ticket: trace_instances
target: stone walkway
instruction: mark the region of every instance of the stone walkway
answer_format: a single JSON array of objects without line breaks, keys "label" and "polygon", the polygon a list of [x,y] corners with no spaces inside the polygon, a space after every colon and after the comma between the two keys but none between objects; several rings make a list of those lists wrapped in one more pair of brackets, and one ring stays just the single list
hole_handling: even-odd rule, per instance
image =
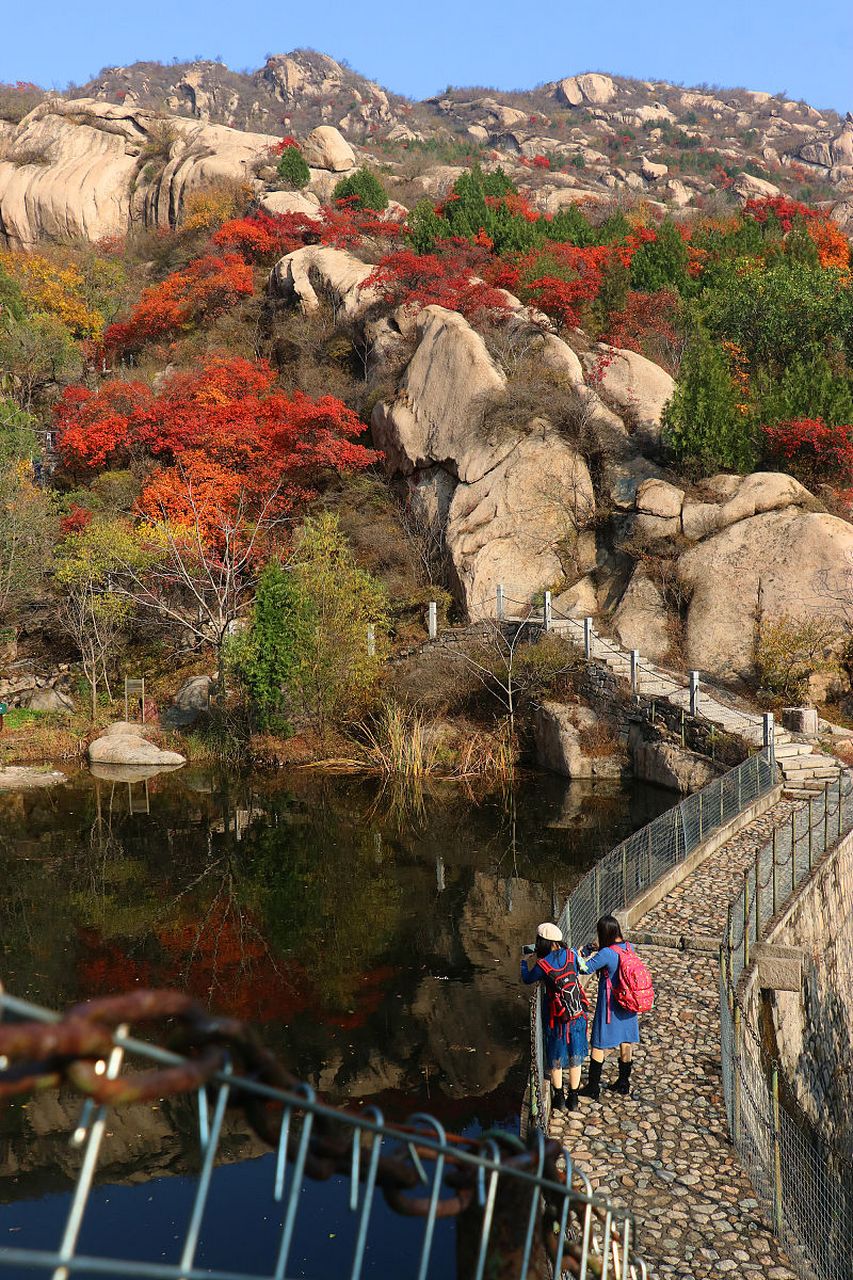
[{"label": "stone walkway", "polygon": [[[626,1100],[603,1089],[600,1105],[583,1098],[579,1113],[556,1113],[550,1131],[564,1143],[595,1186],[632,1210],[637,1218],[638,1248],[655,1280],[708,1280],[725,1275],[766,1280],[795,1280],[796,1273],[773,1237],[729,1138],[722,1091],[717,957],[713,954],[643,946],[640,952],[653,971],[656,990],[655,1011],[641,1019],[642,1043],[636,1052],[631,1097]],[[639,930],[721,935],[728,904],[758,846],[790,811],[791,803],[783,800],[724,846],[639,923]],[[615,1053],[606,1061],[603,1081],[616,1077]]]}]

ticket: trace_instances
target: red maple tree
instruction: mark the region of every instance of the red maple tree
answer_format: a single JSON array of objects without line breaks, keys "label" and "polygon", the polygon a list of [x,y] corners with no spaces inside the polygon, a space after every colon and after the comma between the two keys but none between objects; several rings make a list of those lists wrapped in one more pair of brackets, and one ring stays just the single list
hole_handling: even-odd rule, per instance
[{"label": "red maple tree", "polygon": [[240,493],[251,502],[276,490],[278,511],[289,510],[312,496],[323,473],[356,471],[372,464],[379,455],[357,442],[366,428],[355,413],[332,395],[312,398],[298,391],[289,396],[281,390],[269,362],[222,356],[209,358],[201,369],[173,374],[156,393],[142,383],[106,381],[97,392],[78,387],[66,389],[55,410],[60,454],[67,469],[79,476],[106,466],[123,467],[133,458],[158,462],[159,468],[150,475],[139,504],[144,515],[165,512],[177,520],[183,516],[188,475],[194,482],[196,498],[208,496],[219,511]]},{"label": "red maple tree", "polygon": [[124,354],[134,352],[154,341],[174,338],[205,320],[214,318],[244,298],[252,295],[254,286],[251,269],[241,257],[228,253],[220,256],[209,254],[196,259],[186,267],[170,274],[163,281],[144,290],[128,319],[108,326],[104,334],[103,342],[106,352]]}]

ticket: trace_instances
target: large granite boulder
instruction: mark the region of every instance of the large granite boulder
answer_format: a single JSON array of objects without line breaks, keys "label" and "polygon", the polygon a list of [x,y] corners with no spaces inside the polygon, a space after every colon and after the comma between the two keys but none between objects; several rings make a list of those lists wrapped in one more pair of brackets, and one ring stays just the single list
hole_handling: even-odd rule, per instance
[{"label": "large granite boulder", "polygon": [[320,307],[319,293],[332,293],[345,316],[351,317],[366,309],[376,297],[372,289],[362,289],[362,284],[374,268],[346,251],[322,246],[309,246],[290,253],[277,262],[270,275],[268,289],[270,296],[301,307],[306,314],[315,311]]},{"label": "large granite boulder", "polygon": [[634,776],[639,780],[649,782],[685,794],[700,790],[723,773],[723,768],[708,758],[683,747],[678,743],[645,740],[636,726],[632,726],[629,736],[628,747],[631,758]]},{"label": "large granite boulder", "polygon": [[400,381],[396,398],[391,404],[379,404],[374,411],[372,422],[375,442],[384,450],[390,469],[405,474],[437,462],[463,482],[476,481],[500,462],[517,444],[517,434],[510,430],[485,430],[483,422],[485,408],[501,399],[506,389],[506,379],[493,362],[482,338],[459,313],[431,305],[420,311],[415,324],[416,349]]},{"label": "large granite boulder", "polygon": [[853,599],[850,566],[853,562],[853,526],[834,516],[790,506],[744,518],[690,548],[678,560],[678,577],[690,599],[686,630],[686,655],[689,666],[720,676],[746,678],[752,673],[755,632],[759,617],[773,620],[782,617],[829,616],[841,620],[848,615]]},{"label": "large granite boulder", "polygon": [[586,73],[562,79],[555,87],[555,96],[568,106],[580,106],[586,103],[601,105],[611,102],[616,95],[616,85],[609,76],[597,73]]},{"label": "large granite boulder", "polygon": [[638,353],[597,343],[593,349],[584,355],[583,362],[588,378],[595,380],[620,413],[653,440],[659,439],[662,411],[675,390],[674,380],[666,371]]},{"label": "large granite boulder", "polygon": [[13,248],[29,248],[42,239],[66,242],[125,234],[133,224],[175,226],[188,193],[224,181],[253,181],[253,165],[268,154],[276,139],[264,134],[252,133],[178,117],[168,117],[131,105],[117,105],[89,99],[61,100],[47,99],[22,120],[6,143],[6,158],[0,162],[0,241]]},{"label": "large granite boulder", "polygon": [[[619,778],[623,772],[624,760],[615,739],[596,713],[590,708],[579,705],[545,702],[537,710],[534,717],[534,739],[538,764],[542,767],[570,778]],[[593,751],[590,745],[598,737],[601,746]]]},{"label": "large granite boulder", "polygon": [[95,764],[153,766],[166,766],[179,767],[186,763],[184,756],[176,752],[159,748],[145,736],[146,727],[140,724],[125,722],[114,722],[105,729],[102,735],[90,744],[88,750],[89,761]]},{"label": "large granite boulder", "polygon": [[187,679],[175,695],[172,706],[166,709],[161,717],[162,725],[171,728],[181,728],[194,724],[197,719],[209,709],[214,680],[209,675],[199,675]]},{"label": "large granite boulder", "polygon": [[670,632],[670,618],[660,588],[651,580],[642,566],[637,566],[613,616],[612,625],[617,638],[625,648],[639,650],[643,657],[655,661],[661,661],[666,658],[672,646],[672,638]]},{"label": "large granite boulder", "polygon": [[343,173],[356,167],[357,163],[355,154],[351,146],[336,128],[326,125],[321,125],[313,130],[308,136],[302,148],[304,157],[309,167],[339,173]]},{"label": "large granite boulder", "polygon": [[446,543],[462,598],[470,618],[493,616],[496,586],[502,584],[509,599],[526,603],[533,591],[563,577],[565,558],[572,556],[581,574],[593,566],[596,542],[591,534],[583,536],[595,513],[593,486],[588,468],[582,456],[545,421],[541,419],[517,438],[511,450],[478,480],[456,486],[447,516]]}]

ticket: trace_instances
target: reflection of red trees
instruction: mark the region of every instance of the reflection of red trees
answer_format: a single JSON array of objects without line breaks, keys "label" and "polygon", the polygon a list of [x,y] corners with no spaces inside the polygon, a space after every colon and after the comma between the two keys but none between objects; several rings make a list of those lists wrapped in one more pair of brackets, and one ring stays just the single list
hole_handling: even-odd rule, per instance
[{"label": "reflection of red trees", "polygon": [[200,919],[165,925],[155,932],[159,955],[157,959],[134,957],[126,939],[104,938],[96,929],[81,929],[78,934],[77,980],[81,999],[141,987],[179,986],[207,1005],[250,1022],[289,1022],[298,1016],[309,1013],[318,1023],[349,1031],[364,1025],[380,1008],[386,992],[397,974],[392,966],[381,966],[358,975],[346,1011],[324,1006],[323,982],[297,962],[272,956],[254,917],[227,899],[207,910]]}]

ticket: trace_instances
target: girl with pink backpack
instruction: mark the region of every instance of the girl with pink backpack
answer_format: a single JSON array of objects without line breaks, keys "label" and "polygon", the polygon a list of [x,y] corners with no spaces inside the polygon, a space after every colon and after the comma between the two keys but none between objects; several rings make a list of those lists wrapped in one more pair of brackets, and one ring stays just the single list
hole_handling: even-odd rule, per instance
[{"label": "girl with pink backpack", "polygon": [[651,975],[630,944],[623,938],[620,924],[613,915],[605,915],[597,922],[598,950],[591,946],[582,949],[581,954],[586,973],[599,973],[598,997],[591,1037],[591,1053],[587,1085],[579,1091],[581,1095],[599,1100],[603,1065],[606,1053],[613,1048],[619,1048],[618,1078],[606,1087],[622,1095],[629,1095],[632,1066],[633,1045],[639,1042],[638,1013],[650,1011],[654,998]]}]

